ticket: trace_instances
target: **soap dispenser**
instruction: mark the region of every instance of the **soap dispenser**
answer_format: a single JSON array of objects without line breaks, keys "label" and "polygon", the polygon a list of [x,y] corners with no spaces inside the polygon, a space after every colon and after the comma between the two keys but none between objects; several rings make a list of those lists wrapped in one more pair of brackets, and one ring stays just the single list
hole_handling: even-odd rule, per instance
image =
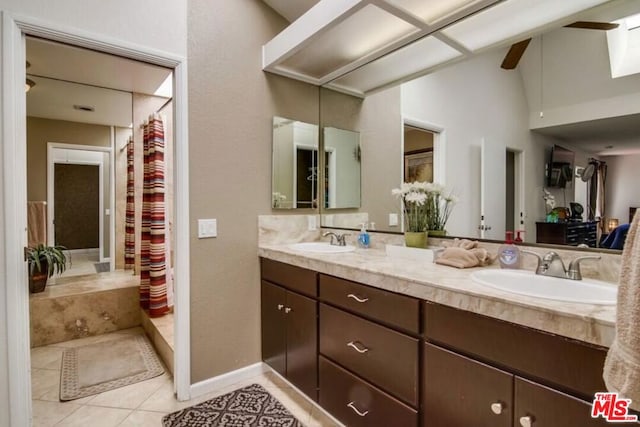
[{"label": "soap dispenser", "polygon": [[366,223],[361,223],[361,229],[357,239],[358,245],[359,247],[364,249],[369,248],[370,244],[370,238],[369,234],[366,229]]},{"label": "soap dispenser", "polygon": [[520,267],[520,251],[517,246],[513,245],[513,231],[507,231],[505,244],[500,247],[498,254],[499,261],[502,268],[516,269]]}]

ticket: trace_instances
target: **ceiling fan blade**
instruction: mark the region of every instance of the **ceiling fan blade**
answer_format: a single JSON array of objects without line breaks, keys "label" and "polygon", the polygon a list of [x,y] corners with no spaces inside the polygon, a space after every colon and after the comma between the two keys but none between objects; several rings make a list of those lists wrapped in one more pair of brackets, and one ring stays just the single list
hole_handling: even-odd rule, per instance
[{"label": "ceiling fan blade", "polygon": [[507,53],[501,65],[501,68],[508,70],[514,69],[518,64],[527,47],[531,40],[531,38],[519,42],[514,44],[513,44]]},{"label": "ceiling fan blade", "polygon": [[582,21],[578,21],[571,24],[566,25],[565,27],[573,28],[588,29],[597,30],[601,30],[605,31],[613,29],[618,28],[619,24],[614,23],[602,22]]}]

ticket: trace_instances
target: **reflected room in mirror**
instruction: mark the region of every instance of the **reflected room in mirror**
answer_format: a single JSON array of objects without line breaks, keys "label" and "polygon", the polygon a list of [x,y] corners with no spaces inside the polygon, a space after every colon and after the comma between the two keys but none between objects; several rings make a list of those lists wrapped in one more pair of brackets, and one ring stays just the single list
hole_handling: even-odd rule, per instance
[{"label": "reflected room in mirror", "polygon": [[318,132],[318,126],[316,125],[275,116],[273,120],[272,161],[272,208],[279,209],[314,208],[318,207],[319,185]]}]

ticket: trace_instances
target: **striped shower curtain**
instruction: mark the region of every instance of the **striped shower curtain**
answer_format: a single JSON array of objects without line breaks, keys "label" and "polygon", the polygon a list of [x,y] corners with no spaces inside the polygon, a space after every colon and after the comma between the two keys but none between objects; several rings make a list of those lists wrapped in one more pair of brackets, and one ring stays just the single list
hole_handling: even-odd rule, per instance
[{"label": "striped shower curtain", "polygon": [[165,228],[165,193],[164,170],[164,129],[162,120],[158,114],[154,114],[145,122],[143,140],[144,162],[143,206],[142,211],[141,238],[141,261],[140,302],[143,309],[148,309],[150,317],[165,315],[169,310],[167,299]]},{"label": "striped shower curtain", "polygon": [[125,270],[133,270],[135,263],[135,203],[134,168],[134,143],[132,138],[129,138],[127,145],[127,180],[125,226],[125,251],[124,255],[125,259]]}]

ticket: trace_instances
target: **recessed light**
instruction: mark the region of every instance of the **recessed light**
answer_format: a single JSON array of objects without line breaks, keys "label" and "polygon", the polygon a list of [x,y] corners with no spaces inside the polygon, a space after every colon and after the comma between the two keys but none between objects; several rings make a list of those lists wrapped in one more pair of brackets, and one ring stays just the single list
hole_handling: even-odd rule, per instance
[{"label": "recessed light", "polygon": [[89,112],[93,112],[95,111],[95,107],[83,105],[79,105],[75,104],[77,105],[73,105],[73,108],[77,110]]}]

